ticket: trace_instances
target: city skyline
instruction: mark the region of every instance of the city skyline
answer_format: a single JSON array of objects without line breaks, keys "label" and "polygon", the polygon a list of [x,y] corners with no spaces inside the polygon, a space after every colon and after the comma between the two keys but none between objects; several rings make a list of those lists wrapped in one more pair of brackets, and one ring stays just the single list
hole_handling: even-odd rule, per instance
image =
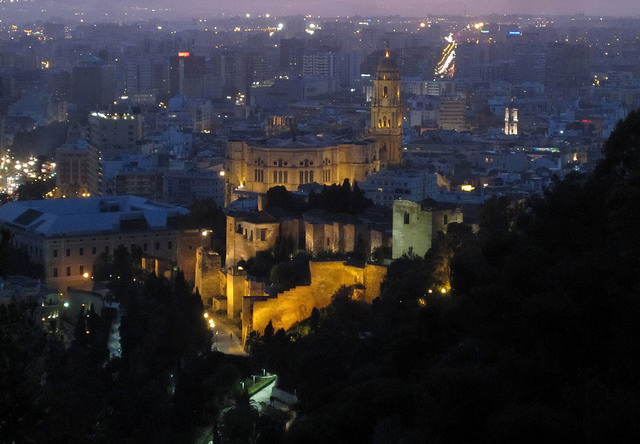
[{"label": "city skyline", "polygon": [[[433,14],[472,15],[505,14],[562,15],[575,14],[617,16],[640,16],[640,5],[624,0],[614,0],[604,3],[591,0],[568,0],[561,2],[550,0],[483,0],[455,2],[444,2],[440,0],[429,0],[425,1],[407,0],[394,3],[392,8],[385,0],[358,0],[347,2],[335,0],[319,3],[308,1],[265,2],[253,0],[221,7],[220,11],[235,14],[263,14],[268,13],[280,15],[299,14],[307,14],[327,16],[366,15],[386,15],[417,16]],[[200,0],[190,0],[196,8],[206,8],[207,2]]]},{"label": "city skyline", "polygon": [[440,0],[402,0],[391,5],[384,0],[354,0],[347,2],[332,0],[321,2],[284,0],[279,2],[271,1],[246,0],[242,2],[214,3],[204,0],[187,0],[178,4],[169,0],[138,0],[134,3],[116,0],[106,4],[95,0],[88,2],[73,0],[50,0],[45,2],[4,2],[2,9],[7,18],[31,20],[37,15],[41,19],[46,17],[61,18],[71,13],[72,17],[86,21],[100,20],[125,21],[154,17],[172,20],[214,17],[279,16],[306,15],[314,17],[345,17],[349,16],[374,17],[397,15],[404,17],[423,17],[439,15],[479,17],[493,15],[524,15],[543,16],[582,15],[592,17],[640,17],[640,4],[623,0],[612,0],[606,3],[593,0],[568,0],[561,2],[550,0],[486,0],[447,2]]}]

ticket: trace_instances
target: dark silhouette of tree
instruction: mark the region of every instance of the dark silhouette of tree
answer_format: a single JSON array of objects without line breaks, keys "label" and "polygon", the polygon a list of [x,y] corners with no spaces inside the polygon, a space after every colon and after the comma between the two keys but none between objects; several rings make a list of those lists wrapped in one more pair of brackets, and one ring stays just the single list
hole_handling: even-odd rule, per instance
[{"label": "dark silhouette of tree", "polygon": [[226,233],[226,217],[223,211],[212,198],[194,200],[189,207],[190,213],[179,218],[178,225],[180,229],[198,229],[211,230],[211,247],[224,258]]},{"label": "dark silhouette of tree", "polygon": [[334,213],[342,213],[356,215],[373,204],[371,200],[365,197],[364,193],[359,187],[357,182],[351,187],[349,180],[345,179],[342,185],[338,185],[324,186],[322,190],[319,194],[314,193],[310,194],[308,206],[310,209],[315,208],[319,208]]},{"label": "dark silhouette of tree", "polygon": [[300,209],[290,192],[287,191],[286,187],[282,186],[275,186],[268,190],[265,197],[266,201],[264,207],[267,208],[274,207],[278,207],[295,213],[299,211]]},{"label": "dark silhouette of tree", "polygon": [[16,192],[18,200],[40,200],[45,199],[47,194],[55,188],[55,179],[49,179],[47,180],[33,180],[27,181],[19,186]]},{"label": "dark silhouette of tree", "polygon": [[274,334],[274,328],[272,324],[272,323],[271,319],[265,328],[263,337],[264,341],[269,342],[272,338]]}]

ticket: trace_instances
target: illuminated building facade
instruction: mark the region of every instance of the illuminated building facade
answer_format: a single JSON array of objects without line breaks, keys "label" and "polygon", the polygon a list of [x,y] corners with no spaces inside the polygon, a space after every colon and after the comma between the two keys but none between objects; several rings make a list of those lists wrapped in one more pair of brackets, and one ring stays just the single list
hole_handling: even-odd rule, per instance
[{"label": "illuminated building facade", "polygon": [[[366,176],[376,171],[379,167],[379,162],[376,157],[378,148],[373,140],[353,143],[341,143],[333,139],[308,136],[293,139],[270,139],[259,144],[250,143],[243,141],[230,141],[227,145],[226,169],[230,185],[246,192],[265,193],[274,186],[283,186],[290,191],[296,191],[299,185],[314,183],[329,185],[349,179],[350,183],[363,181]],[[231,195],[228,201],[235,200]]]},{"label": "illuminated building facade", "polygon": [[100,180],[101,174],[99,162],[99,152],[96,148],[86,143],[78,142],[76,144],[63,146],[57,149],[55,154],[56,162],[56,198],[77,197],[85,197],[100,194]]},{"label": "illuminated building facade", "polygon": [[505,109],[505,127],[504,131],[506,135],[518,135],[518,110],[515,106],[513,97],[510,103]]},{"label": "illuminated building facade", "polygon": [[467,128],[465,116],[466,108],[466,102],[464,99],[457,97],[443,97],[441,100],[437,118],[438,127],[443,130],[461,131],[465,131]]},{"label": "illuminated building facade", "polygon": [[401,167],[402,143],[402,130],[403,112],[400,94],[401,88],[401,82],[400,73],[394,61],[387,52],[378,65],[373,81],[374,87],[374,93],[371,106],[371,122],[369,134],[375,138],[378,143],[380,167],[386,169],[393,169]]}]

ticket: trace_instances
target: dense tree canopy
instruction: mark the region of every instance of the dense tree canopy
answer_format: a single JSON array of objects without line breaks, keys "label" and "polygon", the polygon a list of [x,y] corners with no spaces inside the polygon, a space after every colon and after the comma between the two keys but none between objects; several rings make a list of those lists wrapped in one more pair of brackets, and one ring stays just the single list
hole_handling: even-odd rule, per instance
[{"label": "dense tree canopy", "polygon": [[634,417],[640,406],[640,389],[636,381],[640,365],[640,269],[640,161],[640,113],[634,112],[618,126],[605,146],[605,159],[592,175],[571,174],[522,208],[513,207],[505,198],[487,201],[480,214],[480,231],[476,235],[463,225],[449,227],[447,235],[440,235],[424,258],[409,254],[391,264],[379,298],[369,309],[343,295],[315,316],[290,330],[254,341],[255,354],[282,376],[282,384],[298,391],[300,401],[297,418],[285,436],[285,442],[415,443],[430,442],[506,443],[511,442],[635,442],[640,440],[640,427]]}]

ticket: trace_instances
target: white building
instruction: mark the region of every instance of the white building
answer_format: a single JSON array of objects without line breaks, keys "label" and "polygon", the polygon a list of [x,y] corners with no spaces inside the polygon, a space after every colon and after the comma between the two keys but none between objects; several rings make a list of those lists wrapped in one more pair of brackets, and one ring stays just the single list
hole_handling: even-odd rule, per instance
[{"label": "white building", "polygon": [[187,209],[157,202],[134,196],[110,196],[106,198],[100,197],[22,201],[11,202],[0,207],[0,225],[12,232],[11,243],[29,253],[31,262],[43,265],[45,285],[65,292],[68,287],[90,288],[90,279],[95,260],[101,252],[111,254],[120,244],[129,249],[133,246],[139,247],[146,256],[180,263],[180,256],[189,259],[187,250],[191,249],[195,259],[196,241],[181,233],[177,227],[178,216],[189,213]]},{"label": "white building", "polygon": [[441,175],[437,173],[429,173],[425,171],[409,170],[383,170],[368,176],[363,182],[359,184],[360,189],[365,192],[366,197],[372,199],[374,204],[392,207],[394,200],[399,199],[407,200],[416,202],[421,201],[430,196],[434,196],[444,189],[449,192],[449,182]]}]

